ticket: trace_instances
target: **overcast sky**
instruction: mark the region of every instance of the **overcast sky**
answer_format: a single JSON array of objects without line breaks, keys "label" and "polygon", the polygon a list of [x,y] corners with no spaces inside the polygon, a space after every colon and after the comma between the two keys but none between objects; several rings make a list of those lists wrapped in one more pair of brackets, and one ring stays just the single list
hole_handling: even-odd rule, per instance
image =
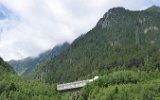
[{"label": "overcast sky", "polygon": [[53,47],[57,44],[61,44],[66,41],[72,42],[75,39],[80,35],[85,33],[94,27],[98,21],[109,8],[121,6],[131,10],[140,10],[145,9],[150,6],[154,4],[160,6],[160,0],[0,0],[0,4],[5,6],[9,11],[8,18],[4,20],[0,19],[0,56],[5,60],[17,59],[21,59],[30,56],[36,56],[40,53]]}]

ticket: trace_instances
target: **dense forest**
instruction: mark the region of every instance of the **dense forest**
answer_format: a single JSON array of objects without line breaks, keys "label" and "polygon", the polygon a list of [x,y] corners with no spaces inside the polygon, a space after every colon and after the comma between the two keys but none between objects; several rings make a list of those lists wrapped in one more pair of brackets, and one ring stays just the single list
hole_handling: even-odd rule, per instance
[{"label": "dense forest", "polygon": [[11,67],[8,63],[4,62],[2,58],[0,56],[0,70],[1,68],[0,72],[0,76],[4,74],[5,73],[11,73],[15,74],[14,69],[13,71],[13,67],[12,69]]},{"label": "dense forest", "polygon": [[9,64],[0,59],[0,99],[15,100],[62,100],[76,100],[73,95],[72,91],[60,92],[56,90],[56,85],[62,83],[70,82],[80,80],[91,78],[95,76],[99,76],[99,79],[92,82],[88,84],[80,90],[80,94],[78,96],[78,100],[159,100],[160,98],[160,33],[160,8],[155,6],[154,6],[142,11],[131,11],[121,7],[111,9],[100,19],[95,27],[87,33],[83,35],[78,38],[66,49],[60,54],[54,57],[43,63],[37,65],[35,70],[34,70],[26,77],[27,79],[17,75]]},{"label": "dense forest", "polygon": [[81,36],[72,43],[71,46],[60,55],[50,60],[45,63],[39,65],[36,70],[34,70],[30,77],[36,79],[49,83],[63,83],[83,79],[89,78],[109,72],[112,70],[117,70],[122,68],[127,70],[137,68],[141,70],[150,70],[159,69],[160,63],[160,44],[159,46],[160,38],[160,15],[159,8],[154,6],[143,11],[130,11],[120,7],[111,9],[105,14],[103,18],[101,18],[95,27],[87,33]]},{"label": "dense forest", "polygon": [[99,80],[92,82],[94,83],[89,84],[84,88],[81,91],[80,95],[79,100],[159,100],[160,98],[160,73],[158,70],[154,71],[147,72],[143,71],[134,71],[126,70],[122,70],[120,71],[116,71],[109,74],[104,74],[106,75],[101,76]]},{"label": "dense forest", "polygon": [[45,84],[47,83],[42,83],[37,81],[27,80],[17,75],[11,67],[10,65],[5,62],[0,58],[0,90],[0,100],[32,100],[59,100],[60,96],[58,96],[58,92],[56,91],[56,87],[53,83],[53,85]]}]

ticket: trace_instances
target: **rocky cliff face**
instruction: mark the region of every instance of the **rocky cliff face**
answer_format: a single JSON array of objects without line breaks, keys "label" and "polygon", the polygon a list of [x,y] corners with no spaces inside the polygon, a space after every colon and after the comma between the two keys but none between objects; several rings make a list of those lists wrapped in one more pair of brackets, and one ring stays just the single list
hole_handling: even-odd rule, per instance
[{"label": "rocky cliff face", "polygon": [[114,26],[112,25],[117,23],[120,24],[120,22],[122,22],[125,18],[126,17],[122,15],[128,12],[128,10],[126,10],[126,9],[122,7],[117,7],[119,8],[114,8],[109,10],[109,11],[104,14],[103,18],[101,18],[97,24],[97,26],[99,26],[103,28]]}]

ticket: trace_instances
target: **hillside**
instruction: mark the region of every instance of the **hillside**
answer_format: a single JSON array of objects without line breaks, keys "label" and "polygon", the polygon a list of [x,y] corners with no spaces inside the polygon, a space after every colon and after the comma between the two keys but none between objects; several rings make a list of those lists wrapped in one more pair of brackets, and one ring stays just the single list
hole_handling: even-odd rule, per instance
[{"label": "hillside", "polygon": [[0,56],[0,75],[8,73],[14,73],[14,71],[10,65],[3,61],[3,60]]},{"label": "hillside", "polygon": [[[17,75],[9,64],[5,62],[0,57],[0,100],[45,100],[113,100],[159,100],[160,98],[160,30],[160,21],[159,23],[160,16],[159,7],[154,6],[142,11],[131,11],[121,7],[113,8],[104,14],[103,18],[101,18],[93,29],[78,38],[70,45],[66,43],[62,45],[54,47],[53,49],[41,54],[35,58],[27,58],[23,60],[17,61],[11,61],[13,64],[16,71],[21,74],[25,75],[29,74],[29,78],[33,79],[35,80],[27,80],[22,77]],[[80,93],[76,94],[76,92],[68,91],[60,92],[56,90],[56,84],[86,79],[96,75],[100,78],[88,84],[80,90]],[[32,71],[32,73],[28,73]]]},{"label": "hillside", "polygon": [[115,71],[112,73],[101,76],[99,80],[94,81],[94,82],[89,84],[82,89],[80,93],[80,96],[78,100],[159,100],[160,98],[160,73],[158,70],[150,72],[150,73],[142,71],[135,71],[124,70],[120,71]]},{"label": "hillside", "polygon": [[69,43],[65,42],[67,43],[61,44],[63,45],[58,45],[56,46],[52,49],[40,54],[39,56],[34,58],[30,57],[26,58],[22,60],[18,60],[16,61],[17,60],[12,60],[8,62],[15,70],[18,74],[25,76],[27,76],[36,66],[37,65],[46,61],[57,56],[63,52],[63,51],[69,47]]},{"label": "hillside", "polygon": [[152,7],[142,11],[131,11],[121,7],[117,8],[113,8],[104,14],[103,18],[100,19],[95,27],[91,30],[85,34],[81,36],[72,43],[70,47],[61,54],[53,59],[50,60],[45,63],[39,65],[36,69],[32,74],[32,78],[40,80],[45,82],[52,83],[63,83],[77,80],[80,78],[87,78],[91,77],[115,70],[122,69],[131,69],[148,70],[160,69],[160,44],[159,46],[160,38],[160,13],[158,9],[154,7]]},{"label": "hillside", "polygon": [[28,99],[37,100],[58,100],[58,95],[56,91],[55,85],[50,85],[43,83],[35,81],[32,81],[26,80],[17,75],[12,68],[8,63],[4,62],[2,58],[0,58],[0,100],[30,100]]}]

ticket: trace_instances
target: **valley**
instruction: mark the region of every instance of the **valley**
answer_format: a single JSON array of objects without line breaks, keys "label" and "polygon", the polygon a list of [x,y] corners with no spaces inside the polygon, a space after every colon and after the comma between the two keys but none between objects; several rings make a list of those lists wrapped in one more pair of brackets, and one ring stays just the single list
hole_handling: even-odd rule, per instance
[{"label": "valley", "polygon": [[[66,42],[64,44],[56,46],[52,49],[40,54],[37,58],[28,58],[20,60],[13,60],[6,62],[0,58],[0,99],[3,100],[49,100],[159,100],[160,98],[160,29],[160,7],[153,6],[144,10],[136,11],[129,10],[121,7],[112,8],[106,12],[102,18],[100,18],[95,27],[86,33],[80,36],[76,39],[70,44]],[[58,90],[58,84],[64,88],[64,84],[71,84],[67,87],[73,88],[73,83],[75,87],[82,84],[76,84],[76,82],[83,83],[82,79],[83,80],[87,81],[86,84],[80,87],[81,88],[77,94],[74,94],[74,91],[67,91],[63,92]],[[91,78],[95,76],[100,76],[95,80]],[[92,79],[90,83],[88,79]]]}]

